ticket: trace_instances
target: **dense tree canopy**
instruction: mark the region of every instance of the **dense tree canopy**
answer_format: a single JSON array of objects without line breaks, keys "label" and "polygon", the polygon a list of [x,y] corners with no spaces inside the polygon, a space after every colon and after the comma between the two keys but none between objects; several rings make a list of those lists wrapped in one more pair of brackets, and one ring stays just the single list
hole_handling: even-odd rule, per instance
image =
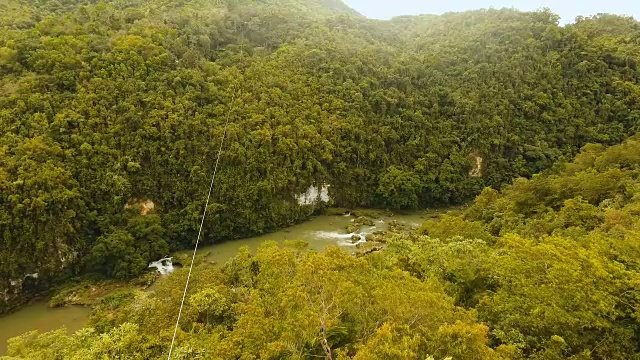
[{"label": "dense tree canopy", "polygon": [[396,247],[402,250],[404,267],[420,278],[436,275],[444,280],[459,304],[477,309],[479,318],[491,327],[494,343],[516,346],[522,355],[538,359],[634,359],[640,357],[640,262],[640,137],[634,136],[622,144],[606,148],[594,144],[586,145],[573,162],[559,164],[546,173],[528,179],[519,179],[499,193],[489,188],[485,189],[468,208],[460,212],[426,222],[420,231],[428,236],[415,241],[401,240]]},{"label": "dense tree canopy", "polygon": [[[572,163],[560,163],[544,174],[516,181],[501,192],[488,188],[468,207],[428,220],[419,231],[385,234],[386,250],[355,256],[336,247],[320,253],[304,250],[296,243],[263,245],[253,256],[246,247],[223,267],[213,268],[205,262],[197,267],[184,311],[173,359],[333,358],[338,359],[634,359],[640,358],[640,139],[637,135],[618,146],[587,145]],[[96,359],[109,358],[160,359],[166,356],[187,273],[185,269],[162,280],[153,292],[127,291],[108,296],[95,308],[91,327],[67,336],[62,330],[43,334],[29,333],[10,341],[8,359]]]},{"label": "dense tree canopy", "polygon": [[[640,129],[639,23],[631,18],[606,15],[578,19],[577,23],[560,28],[557,16],[547,11],[484,10],[435,16],[400,17],[389,21],[366,20],[337,0],[104,0],[69,0],[47,1],[5,0],[0,16],[0,263],[0,294],[10,298],[26,274],[39,273],[41,281],[65,269],[125,278],[139,273],[147,262],[193,242],[227,115],[230,123],[205,233],[208,242],[266,232],[302,219],[314,210],[299,205],[295,198],[312,186],[330,185],[330,196],[338,206],[413,208],[462,203],[489,186],[497,189],[515,177],[528,178],[577,153],[586,143],[617,144]],[[581,194],[582,198],[556,196],[530,207],[529,202],[546,196],[525,194],[514,206],[528,220],[518,223],[510,212],[485,210],[489,225],[485,238],[516,230],[530,236],[554,232],[559,225],[544,221],[546,216],[587,230],[627,221],[619,212],[597,213],[597,201],[620,189],[597,187],[624,176],[623,168],[611,168],[599,175],[579,174],[565,180],[563,194]],[[391,323],[379,335],[379,344],[401,337],[412,352],[411,334]],[[535,179],[512,186],[540,187]],[[136,214],[137,204],[154,204]],[[141,212],[154,218],[140,221]],[[487,189],[480,199],[493,196]],[[592,189],[581,177],[594,182]]]}]

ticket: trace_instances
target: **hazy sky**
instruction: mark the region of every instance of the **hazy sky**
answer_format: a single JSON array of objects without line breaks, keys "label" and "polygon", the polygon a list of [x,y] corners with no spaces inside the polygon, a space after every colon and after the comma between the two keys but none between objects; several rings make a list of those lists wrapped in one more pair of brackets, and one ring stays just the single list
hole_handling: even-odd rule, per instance
[{"label": "hazy sky", "polygon": [[640,20],[640,0],[434,0],[343,0],[349,5],[362,14],[371,18],[388,19],[394,16],[425,13],[438,14],[450,11],[459,11],[492,7],[496,8],[513,7],[523,10],[535,10],[546,6],[561,16],[563,23],[572,22],[579,15],[593,15],[599,13],[610,13],[631,15]]}]

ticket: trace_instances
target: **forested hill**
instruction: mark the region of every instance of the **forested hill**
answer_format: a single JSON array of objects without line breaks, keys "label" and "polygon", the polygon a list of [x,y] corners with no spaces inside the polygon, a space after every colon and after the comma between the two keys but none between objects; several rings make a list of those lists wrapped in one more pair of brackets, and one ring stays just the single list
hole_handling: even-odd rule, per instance
[{"label": "forested hill", "polygon": [[[402,231],[383,235],[386,249],[359,257],[335,247],[319,253],[302,249],[299,243],[266,243],[253,254],[246,247],[227,263],[216,268],[204,261],[195,268],[171,359],[314,359],[365,360],[399,359],[522,360],[616,360],[639,359],[640,346],[640,135],[608,148],[598,144],[587,144],[573,162],[558,163],[552,170],[529,179],[519,178],[500,192],[487,188],[466,208],[427,220],[419,232]],[[153,291],[125,290],[107,296],[94,310],[89,327],[70,335],[63,329],[43,334],[29,333],[10,341],[6,360],[30,359],[166,359],[188,269],[184,268],[157,283]]]},{"label": "forested hill", "polygon": [[[528,177],[577,152],[587,141],[614,145],[640,129],[640,94],[638,64],[640,57],[640,26],[634,19],[607,15],[581,19],[574,25],[559,27],[557,16],[547,11],[486,10],[433,16],[403,17],[388,21],[367,20],[337,0],[241,1],[204,0],[24,1],[7,0],[0,11],[0,243],[0,292],[11,295],[26,274],[39,273],[40,281],[64,268],[71,272],[86,271],[127,278],[143,270],[147,262],[193,241],[226,115],[230,109],[230,127],[205,234],[208,242],[268,231],[306,217],[313,209],[299,206],[295,198],[312,186],[328,185],[334,205],[409,208],[461,203],[488,186],[497,187],[517,176]],[[139,216],[134,209],[138,203],[147,204],[148,216]]]}]

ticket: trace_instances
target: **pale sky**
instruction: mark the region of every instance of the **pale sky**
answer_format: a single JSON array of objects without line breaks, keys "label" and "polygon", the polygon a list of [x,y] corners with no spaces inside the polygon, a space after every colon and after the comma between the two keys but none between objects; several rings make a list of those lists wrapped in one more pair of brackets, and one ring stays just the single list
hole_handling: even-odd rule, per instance
[{"label": "pale sky", "polygon": [[631,15],[640,20],[640,0],[434,0],[343,0],[348,5],[367,17],[381,19],[388,19],[394,16],[420,14],[424,13],[433,14],[439,14],[450,11],[461,11],[492,7],[496,8],[513,7],[522,10],[536,10],[540,8],[547,7],[562,17],[562,23],[573,22],[576,16],[581,15],[587,16],[599,13],[609,13]]}]

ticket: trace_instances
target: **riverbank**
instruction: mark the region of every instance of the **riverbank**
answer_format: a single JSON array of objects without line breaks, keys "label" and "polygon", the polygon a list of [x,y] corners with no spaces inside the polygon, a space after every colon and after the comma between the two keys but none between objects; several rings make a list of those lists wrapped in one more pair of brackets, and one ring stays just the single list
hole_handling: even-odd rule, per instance
[{"label": "riverbank", "polygon": [[7,340],[20,335],[24,333],[36,330],[40,333],[55,330],[64,326],[69,334],[86,326],[91,312],[91,308],[80,306],[69,306],[62,308],[49,308],[47,300],[38,300],[27,305],[14,312],[0,318],[0,356],[4,355],[7,350]]},{"label": "riverbank", "polygon": [[[360,210],[332,209],[329,215],[315,216],[306,221],[275,232],[245,239],[235,240],[204,246],[198,250],[200,260],[208,262],[213,266],[223,264],[236,255],[240,247],[247,246],[253,252],[265,241],[275,241],[279,243],[299,240],[305,242],[308,248],[315,251],[321,251],[330,246],[337,245],[347,249],[355,250],[364,246],[367,240],[389,230],[396,231],[400,228],[417,228],[427,219],[437,213],[436,211],[423,211],[402,214],[379,210]],[[149,287],[157,276],[151,272],[139,278],[128,282],[103,281],[99,282],[83,281],[68,284],[58,289],[48,301],[41,300],[25,306],[5,316],[0,318],[0,355],[5,353],[7,340],[28,331],[37,330],[41,332],[48,331],[64,326],[69,330],[76,330],[88,324],[91,307],[100,302],[101,298],[115,291],[131,288],[146,289],[153,292],[153,286]],[[174,260],[187,264],[193,251],[188,249],[173,254]],[[57,307],[51,310],[48,306]]]}]

